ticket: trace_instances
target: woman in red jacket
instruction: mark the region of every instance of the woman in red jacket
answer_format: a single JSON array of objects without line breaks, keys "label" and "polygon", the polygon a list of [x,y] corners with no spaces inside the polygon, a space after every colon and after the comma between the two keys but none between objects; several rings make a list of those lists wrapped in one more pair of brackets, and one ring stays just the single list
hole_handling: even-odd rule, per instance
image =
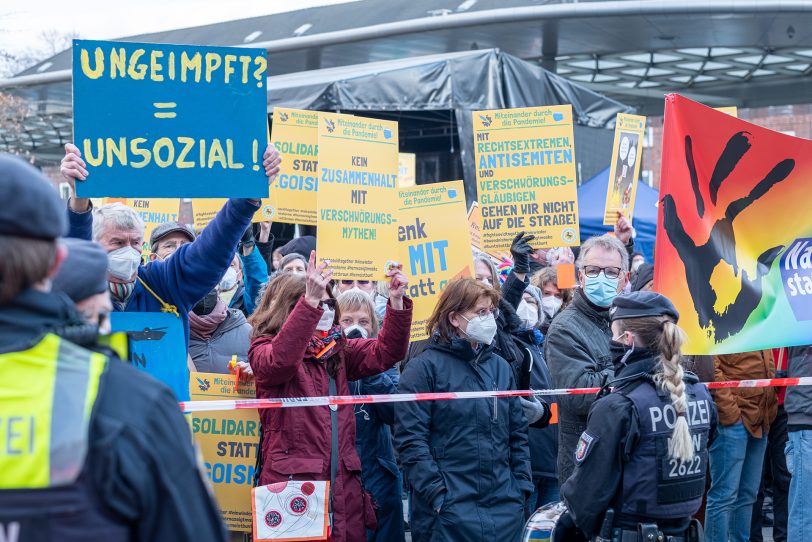
[{"label": "woman in red jacket", "polygon": [[[328,288],[332,273],[324,262],[317,266],[312,252],[306,276],[286,274],[277,277],[269,285],[260,306],[251,319],[254,331],[248,358],[255,374],[257,398],[329,396],[330,375],[334,376],[338,395],[350,395],[347,382],[383,372],[405,357],[408,349],[412,312],[412,301],[404,297],[408,281],[397,267],[390,271],[389,298],[384,326],[376,339],[346,339],[340,329],[333,299]],[[284,409],[266,409],[259,411],[263,431],[261,485],[290,480],[329,480],[331,473],[331,410],[327,406]],[[375,529],[375,514],[370,497],[362,488],[360,478],[360,461],[355,448],[355,414],[352,406],[339,406],[338,411],[338,463],[333,491],[332,540],[336,542],[365,542],[365,527]]]}]

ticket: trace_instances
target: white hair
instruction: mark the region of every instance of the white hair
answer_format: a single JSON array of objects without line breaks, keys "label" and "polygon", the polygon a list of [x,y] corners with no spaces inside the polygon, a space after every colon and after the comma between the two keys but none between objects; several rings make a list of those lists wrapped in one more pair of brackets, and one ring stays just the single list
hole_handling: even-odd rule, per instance
[{"label": "white hair", "polygon": [[599,236],[595,236],[588,239],[581,247],[577,263],[579,268],[583,268],[584,262],[589,252],[594,248],[599,247],[605,250],[618,252],[621,257],[621,267],[624,273],[629,271],[629,257],[627,249],[621,241],[614,236],[607,234]]},{"label": "white hair", "polygon": [[92,236],[94,241],[99,242],[108,222],[115,230],[138,230],[143,237],[145,229],[145,225],[143,220],[137,212],[131,208],[121,203],[110,203],[94,209],[94,214]]}]

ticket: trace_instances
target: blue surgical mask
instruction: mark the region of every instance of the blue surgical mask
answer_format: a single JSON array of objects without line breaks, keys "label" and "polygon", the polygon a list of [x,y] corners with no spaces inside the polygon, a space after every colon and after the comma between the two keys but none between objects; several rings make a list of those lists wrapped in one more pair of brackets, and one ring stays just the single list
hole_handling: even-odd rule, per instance
[{"label": "blue surgical mask", "polygon": [[619,278],[611,279],[606,277],[602,270],[597,277],[585,277],[585,281],[583,290],[588,299],[594,304],[600,307],[608,308],[612,303],[616,296],[619,282]]}]

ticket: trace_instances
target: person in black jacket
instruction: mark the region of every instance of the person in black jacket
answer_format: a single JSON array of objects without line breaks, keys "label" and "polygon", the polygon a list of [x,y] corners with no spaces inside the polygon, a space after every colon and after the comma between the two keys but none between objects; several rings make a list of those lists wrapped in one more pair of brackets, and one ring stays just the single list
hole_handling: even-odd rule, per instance
[{"label": "person in black jacket", "polygon": [[570,529],[570,540],[577,536],[572,523],[585,537],[640,542],[678,538],[691,542],[703,540],[700,525],[691,519],[701,506],[708,466],[708,447],[715,434],[717,421],[716,408],[708,390],[691,373],[684,373],[680,361],[685,334],[677,325],[679,314],[670,299],[653,292],[634,292],[615,299],[611,309],[612,351],[615,379],[606,386],[613,391],[594,402],[590,410],[587,425],[575,449],[576,469],[560,490],[569,511],[558,522],[562,530]]},{"label": "person in black jacket", "polygon": [[[150,541],[163,540],[220,542],[227,539],[218,509],[199,470],[187,423],[170,389],[119,360],[93,352],[99,327],[84,321],[66,294],[52,292],[50,279],[55,275],[69,250],[55,240],[68,229],[60,197],[38,171],[19,159],[0,154],[0,193],[15,194],[15,205],[0,208],[0,330],[0,414],[4,444],[13,446],[15,454],[0,454],[0,532],[20,541]],[[90,285],[84,290],[92,295],[96,279],[87,275]],[[6,433],[9,420],[15,431]]]},{"label": "person in black jacket", "polygon": [[[525,502],[532,490],[526,419],[517,398],[398,402],[395,409],[395,442],[401,462],[411,485],[413,512],[411,521],[413,541],[517,541],[523,524]],[[450,283],[444,290],[428,324],[428,331],[431,337],[425,350],[411,361],[403,372],[398,389],[400,393],[510,390],[516,388],[513,373],[507,363],[493,352],[493,344],[496,331],[495,313],[499,297],[495,290],[474,279],[460,279]]]}]

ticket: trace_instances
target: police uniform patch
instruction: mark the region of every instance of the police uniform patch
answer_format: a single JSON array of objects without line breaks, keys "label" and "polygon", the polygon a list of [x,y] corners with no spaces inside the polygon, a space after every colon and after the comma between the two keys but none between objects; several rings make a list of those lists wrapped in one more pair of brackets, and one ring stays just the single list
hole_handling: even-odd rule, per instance
[{"label": "police uniform patch", "polygon": [[576,447],[575,454],[575,460],[579,463],[583,462],[590,452],[594,443],[597,441],[597,438],[590,435],[586,432],[583,432]]}]

